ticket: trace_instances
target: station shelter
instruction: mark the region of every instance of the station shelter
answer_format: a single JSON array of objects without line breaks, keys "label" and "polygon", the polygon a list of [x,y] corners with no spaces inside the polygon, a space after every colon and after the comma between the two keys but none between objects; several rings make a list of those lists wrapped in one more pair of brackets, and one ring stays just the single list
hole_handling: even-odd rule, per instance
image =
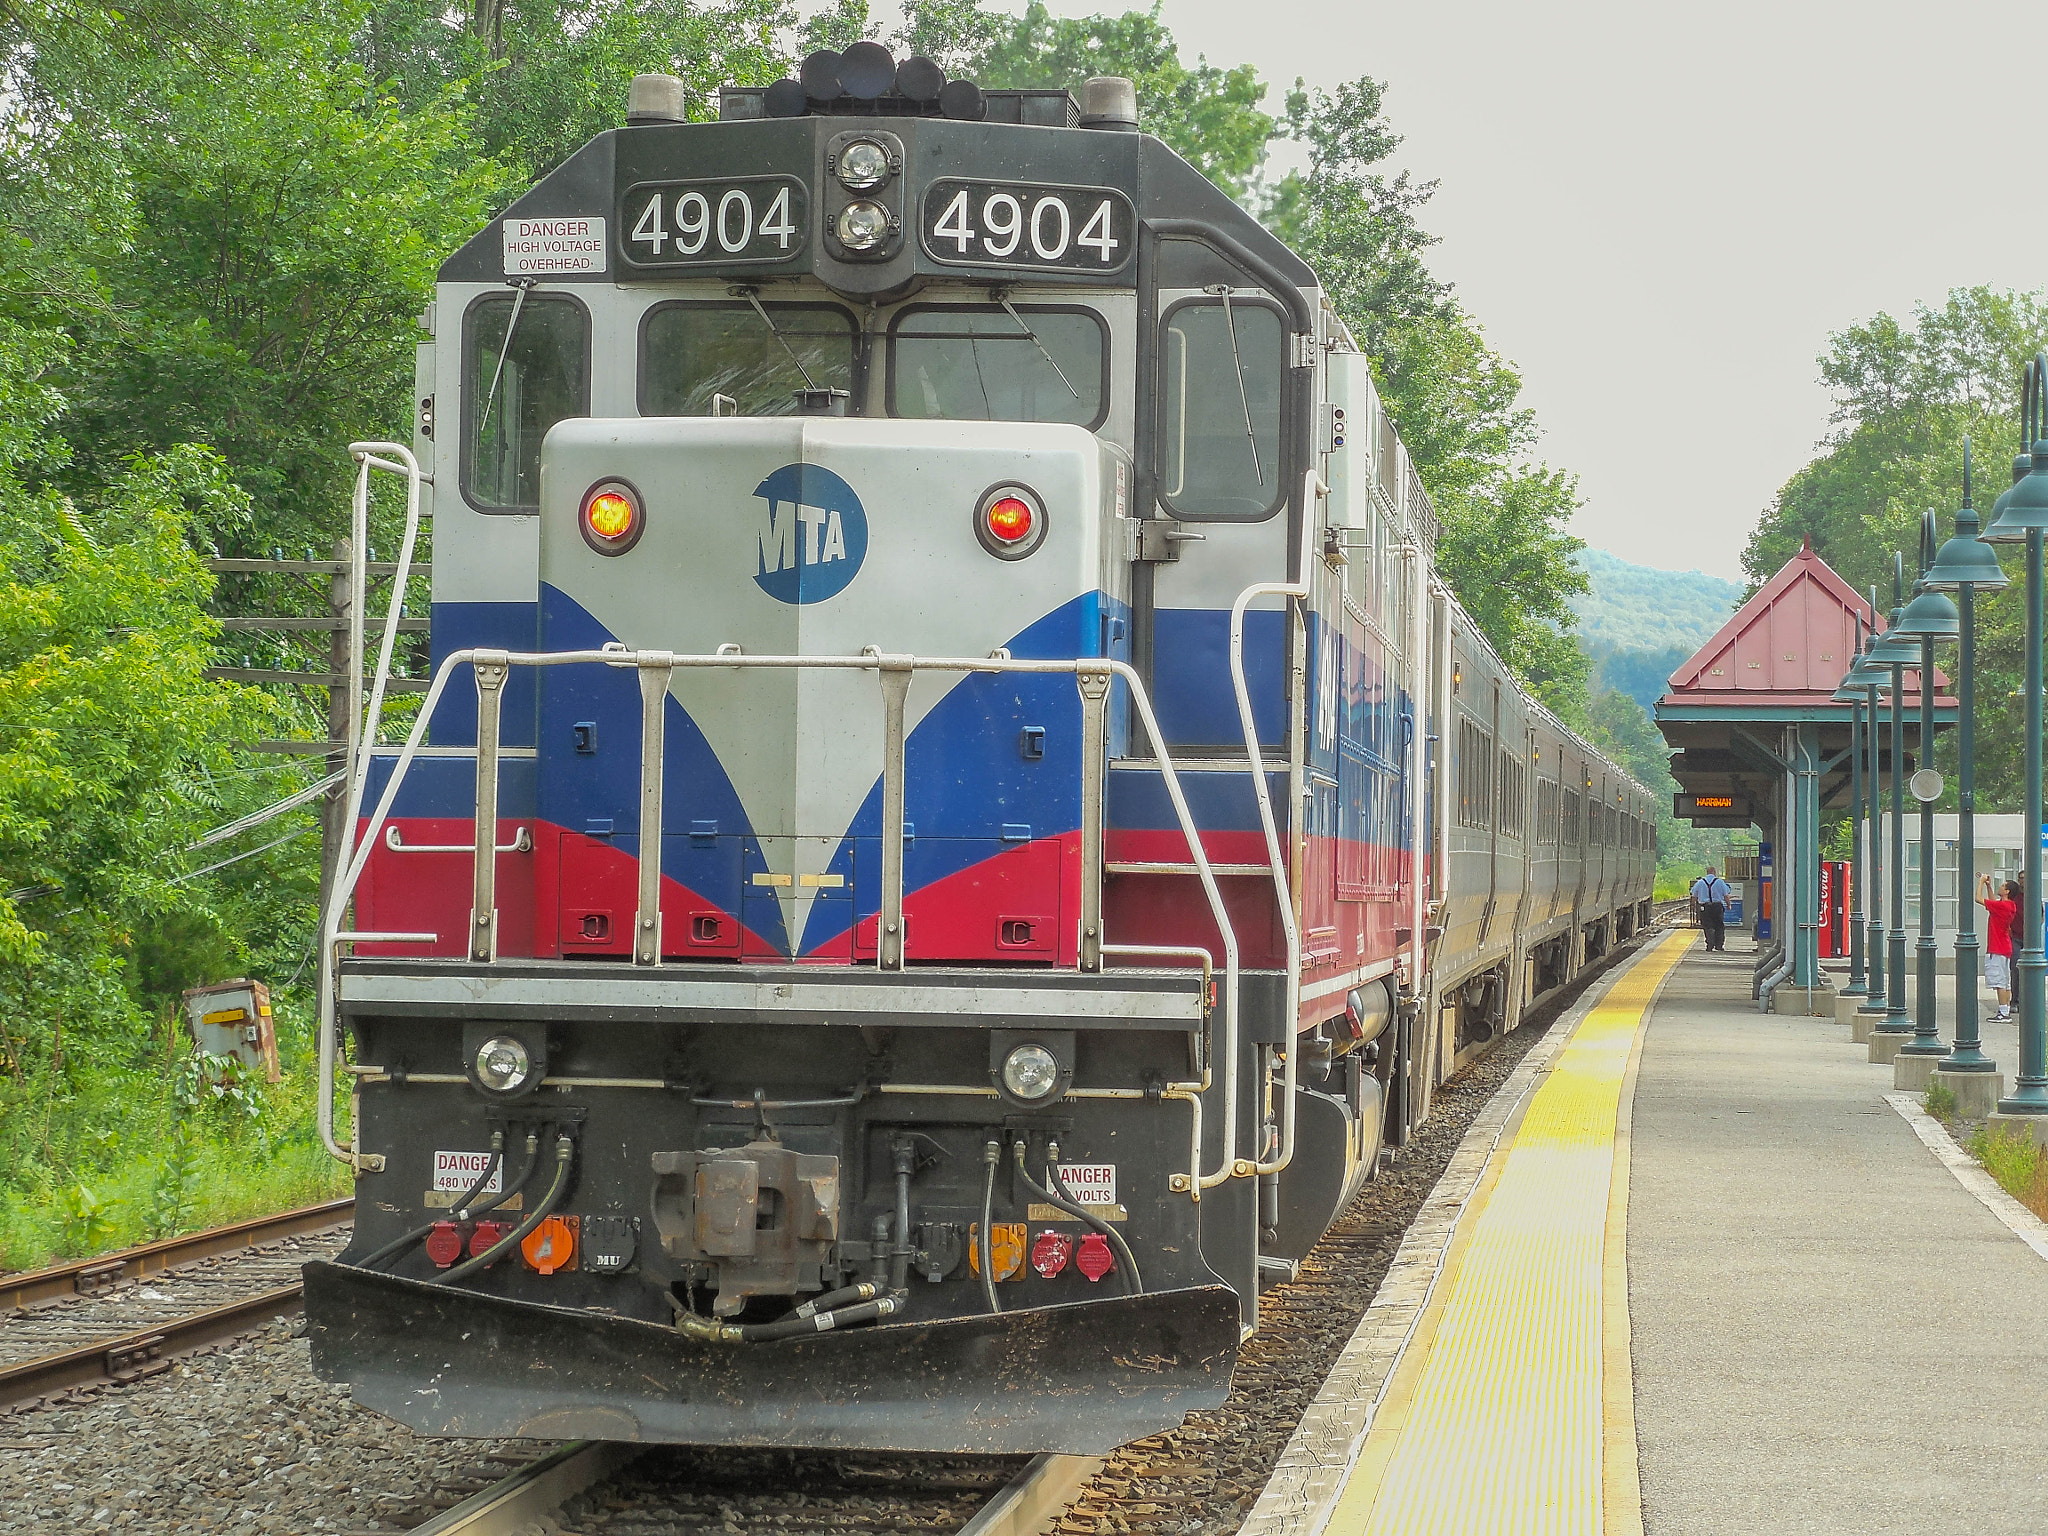
[{"label": "station shelter", "polygon": [[[1820,985],[1821,855],[1825,824],[1849,812],[1853,778],[1850,744],[1853,706],[1833,699],[1845,673],[1857,656],[1858,624],[1884,632],[1885,618],[1814,551],[1809,537],[1804,547],[1751,596],[1709,641],[1672,674],[1654,712],[1658,728],[1674,751],[1670,770],[1678,785],[1673,816],[1701,827],[1753,828],[1773,852],[1773,921],[1756,978],[1760,994],[1774,984],[1808,989]],[[1893,773],[1911,774],[1920,751],[1921,699],[1917,672],[1903,673],[1904,755],[1894,764],[1889,695],[1881,693],[1877,765],[1886,807]],[[1954,724],[1958,708],[1937,668],[1934,681],[1937,729]]]}]

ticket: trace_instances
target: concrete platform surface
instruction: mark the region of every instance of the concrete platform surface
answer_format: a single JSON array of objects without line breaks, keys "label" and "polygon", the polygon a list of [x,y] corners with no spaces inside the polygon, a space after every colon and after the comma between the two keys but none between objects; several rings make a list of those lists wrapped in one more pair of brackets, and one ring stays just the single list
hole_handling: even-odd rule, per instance
[{"label": "concrete platform surface", "polygon": [[[1647,1025],[1634,1098],[1626,1240],[1643,1521],[1647,1536],[1796,1532],[2048,1532],[2048,1447],[2040,1382],[2048,1378],[2048,1265],[1957,1182],[1883,1098],[1894,1077],[1831,1019],[1758,1014],[1749,995],[1751,953],[1707,957],[1694,950],[1673,977]],[[1986,1025],[1986,1047],[2008,1074],[2017,1067],[2015,1030]]]}]

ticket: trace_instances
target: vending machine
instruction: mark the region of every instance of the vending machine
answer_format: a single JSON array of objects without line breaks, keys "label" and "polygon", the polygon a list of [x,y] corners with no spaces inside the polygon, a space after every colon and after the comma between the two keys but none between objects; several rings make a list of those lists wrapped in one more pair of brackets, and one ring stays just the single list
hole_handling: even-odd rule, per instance
[{"label": "vending machine", "polygon": [[1822,959],[1847,956],[1850,945],[1849,915],[1850,867],[1846,862],[1823,861],[1820,865],[1818,954]]}]

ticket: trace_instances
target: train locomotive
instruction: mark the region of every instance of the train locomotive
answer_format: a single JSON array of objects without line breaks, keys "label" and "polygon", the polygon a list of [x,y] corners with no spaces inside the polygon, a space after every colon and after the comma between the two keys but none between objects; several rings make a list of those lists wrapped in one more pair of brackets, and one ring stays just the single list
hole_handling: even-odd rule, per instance
[{"label": "train locomotive", "polygon": [[377,741],[399,611],[394,597],[350,762],[351,845],[322,920],[322,1137],[356,1171],[357,1222],[346,1250],[305,1270],[314,1367],[370,1407],[428,1434],[968,1452],[1102,1452],[1220,1403],[1260,1307],[1428,1109],[1433,1088],[1646,918],[1656,854],[1650,793],[1524,694],[1432,569],[1436,518],[1351,337],[1303,261],[1139,124],[1131,83],[991,91],[865,42],[805,60],[801,79],[721,92],[717,121],[689,121],[680,81],[636,78],[626,126],[590,141],[445,261],[423,328],[413,443],[357,445],[359,528],[371,472],[401,474],[411,493],[399,588],[430,513],[433,685],[403,746]]}]

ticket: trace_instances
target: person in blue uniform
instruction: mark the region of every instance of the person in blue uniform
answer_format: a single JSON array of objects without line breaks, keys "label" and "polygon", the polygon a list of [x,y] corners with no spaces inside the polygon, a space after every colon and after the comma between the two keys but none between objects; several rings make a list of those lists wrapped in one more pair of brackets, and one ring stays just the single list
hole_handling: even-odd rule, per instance
[{"label": "person in blue uniform", "polygon": [[1711,865],[1689,890],[1697,909],[1708,952],[1724,952],[1725,944],[1724,917],[1730,897],[1730,889],[1726,881],[1720,878]]}]

